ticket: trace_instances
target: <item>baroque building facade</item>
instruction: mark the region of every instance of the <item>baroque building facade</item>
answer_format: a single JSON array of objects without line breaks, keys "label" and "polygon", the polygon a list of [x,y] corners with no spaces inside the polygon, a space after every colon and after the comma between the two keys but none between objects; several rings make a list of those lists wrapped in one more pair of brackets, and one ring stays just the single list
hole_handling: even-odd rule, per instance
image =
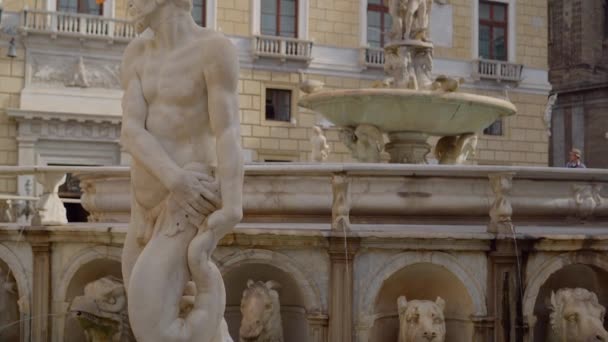
[{"label": "baroque building facade", "polygon": [[[52,0],[40,1],[6,0],[4,4],[0,61],[0,163],[6,165],[110,165],[128,164],[128,157],[121,152],[118,136],[121,121],[119,67],[122,51],[134,34],[126,15],[126,0],[106,0],[100,5],[91,0]],[[314,124],[327,124],[318,115],[298,107],[300,71],[308,78],[323,81],[327,88],[365,88],[384,77],[382,68],[384,35],[390,26],[387,6],[380,0],[287,1],[271,0],[232,1],[194,0],[193,16],[200,25],[222,31],[231,38],[239,50],[241,68],[240,97],[243,144],[248,160],[258,162],[287,161],[309,161],[311,148],[309,141]],[[436,47],[434,73],[465,78],[464,91],[508,98],[519,108],[519,115],[497,123],[485,131],[479,143],[475,163],[486,165],[548,165],[548,140],[543,131],[542,113],[550,87],[547,78],[547,10],[545,1],[498,0],[494,1],[453,0],[434,3],[431,37]],[[327,126],[327,137],[332,152],[328,161],[345,162],[353,160],[346,147],[339,142],[337,130]],[[24,193],[26,181],[7,178],[0,181],[0,191]],[[17,54],[14,58],[6,57],[12,37]]]},{"label": "baroque building facade", "polygon": [[583,153],[584,160],[588,167],[601,168],[608,168],[608,84],[608,3],[603,0],[549,0],[549,47],[550,81],[554,88],[552,92],[558,95],[557,102],[553,110],[551,152],[551,166],[563,166],[567,161],[567,155],[571,148],[579,148]]}]

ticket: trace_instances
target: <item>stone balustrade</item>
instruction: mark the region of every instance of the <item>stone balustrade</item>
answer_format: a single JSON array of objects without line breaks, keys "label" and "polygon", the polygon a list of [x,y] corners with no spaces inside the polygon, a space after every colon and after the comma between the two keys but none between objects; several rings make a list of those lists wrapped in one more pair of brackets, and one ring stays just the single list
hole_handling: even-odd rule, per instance
[{"label": "stone balustrade", "polygon": [[275,36],[262,36],[258,35],[253,37],[252,48],[254,57],[259,58],[263,57],[280,59],[283,63],[288,60],[301,61],[308,63],[312,62],[312,52],[313,42],[306,40]]},{"label": "stone balustrade", "polygon": [[383,68],[385,61],[384,53],[384,49],[380,48],[365,47],[361,49],[361,64],[368,68]]},{"label": "stone balustrade", "polygon": [[107,39],[111,41],[123,41],[128,42],[136,36],[136,31],[131,21],[111,18],[102,16],[52,11],[26,9],[22,11],[21,25],[20,29],[23,34],[34,33],[48,34],[52,36],[64,36]]},{"label": "stone balustrade", "polygon": [[522,81],[523,64],[517,64],[504,61],[480,59],[473,61],[473,72],[472,77],[476,80],[480,80],[485,79],[490,80],[494,80],[498,82],[506,81],[513,82],[518,82]]}]

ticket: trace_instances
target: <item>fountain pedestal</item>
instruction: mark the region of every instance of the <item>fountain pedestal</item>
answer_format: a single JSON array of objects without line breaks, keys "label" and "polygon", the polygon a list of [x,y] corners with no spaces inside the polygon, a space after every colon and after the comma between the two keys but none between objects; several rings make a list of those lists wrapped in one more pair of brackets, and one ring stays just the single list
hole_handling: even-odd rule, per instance
[{"label": "fountain pedestal", "polygon": [[431,152],[431,146],[427,143],[428,135],[424,133],[416,132],[395,132],[393,133],[388,133],[389,142],[385,147],[386,152],[390,155],[390,163],[422,164],[427,164],[426,156]]}]

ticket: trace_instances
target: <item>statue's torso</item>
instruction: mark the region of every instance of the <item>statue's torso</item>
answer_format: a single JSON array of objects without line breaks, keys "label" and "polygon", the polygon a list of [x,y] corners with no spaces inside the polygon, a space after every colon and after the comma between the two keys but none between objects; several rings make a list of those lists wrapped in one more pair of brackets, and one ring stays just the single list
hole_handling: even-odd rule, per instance
[{"label": "statue's torso", "polygon": [[[210,126],[208,106],[208,88],[204,74],[204,67],[211,62],[207,60],[205,50],[213,49],[213,41],[208,38],[215,36],[215,32],[201,31],[170,51],[160,50],[151,42],[147,44],[141,60],[137,65],[143,92],[148,108],[146,128],[163,147],[169,156],[180,166],[196,163],[211,166],[215,165],[215,139]],[[152,208],[166,197],[167,189],[150,173],[141,165],[134,161],[132,170],[135,195],[140,204],[147,208]]]}]

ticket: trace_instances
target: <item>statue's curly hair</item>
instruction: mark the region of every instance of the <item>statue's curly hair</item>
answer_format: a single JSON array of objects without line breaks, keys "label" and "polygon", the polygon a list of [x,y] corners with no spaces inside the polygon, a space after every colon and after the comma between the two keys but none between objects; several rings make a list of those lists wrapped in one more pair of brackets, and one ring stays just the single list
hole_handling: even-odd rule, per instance
[{"label": "statue's curly hair", "polygon": [[562,324],[562,311],[564,310],[565,300],[569,297],[579,302],[585,302],[596,308],[600,309],[602,311],[606,310],[599,302],[598,298],[596,294],[588,290],[580,288],[570,289],[572,288],[566,288],[560,289],[555,293],[552,293],[551,298],[551,303],[550,307],[552,311],[550,315],[550,323],[553,330],[558,332]]}]

